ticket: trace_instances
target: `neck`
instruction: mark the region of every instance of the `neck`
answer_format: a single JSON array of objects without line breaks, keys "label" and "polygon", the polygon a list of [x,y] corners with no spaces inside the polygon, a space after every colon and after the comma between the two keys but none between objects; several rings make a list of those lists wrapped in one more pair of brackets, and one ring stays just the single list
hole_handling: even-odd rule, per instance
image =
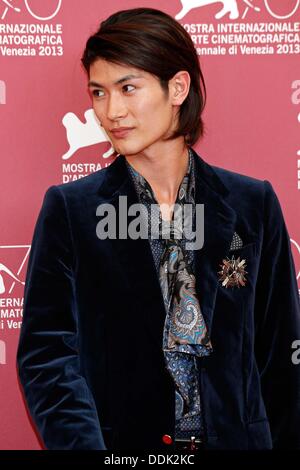
[{"label": "neck", "polygon": [[159,204],[163,203],[170,205],[174,204],[176,199],[178,190],[181,182],[188,168],[189,157],[188,152],[188,147],[183,143],[179,144],[177,143],[159,151],[147,149],[139,154],[125,156],[130,165],[145,178],[150,185]]}]

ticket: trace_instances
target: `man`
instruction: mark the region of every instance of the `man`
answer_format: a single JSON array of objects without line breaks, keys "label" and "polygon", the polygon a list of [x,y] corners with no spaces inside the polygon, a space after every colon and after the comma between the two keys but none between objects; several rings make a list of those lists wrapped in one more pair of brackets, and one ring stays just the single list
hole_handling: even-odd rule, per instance
[{"label": "man", "polygon": [[[35,230],[26,282],[24,314],[18,354],[19,373],[30,412],[47,449],[192,449],[249,449],[300,448],[300,370],[292,361],[293,341],[300,338],[299,300],[289,238],[278,200],[270,183],[211,166],[191,148],[203,133],[202,113],[205,101],[205,87],[194,45],[185,30],[170,16],[156,9],[138,8],[115,13],[101,24],[99,31],[88,40],[82,61],[88,73],[89,86],[96,115],[112,142],[118,156],[109,167],[76,182],[52,187],[47,191]],[[142,236],[138,237],[134,203],[143,208],[140,226]]]}]

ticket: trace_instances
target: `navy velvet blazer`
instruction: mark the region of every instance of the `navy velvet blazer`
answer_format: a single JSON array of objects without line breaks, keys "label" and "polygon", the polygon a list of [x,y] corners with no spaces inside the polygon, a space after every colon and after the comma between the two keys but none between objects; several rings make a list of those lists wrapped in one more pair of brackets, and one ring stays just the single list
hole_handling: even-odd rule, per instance
[{"label": "navy velvet blazer", "polygon": [[[128,196],[128,205],[139,202],[129,175],[124,156],[119,155],[110,166],[76,182],[50,187],[46,193],[35,229],[26,280],[24,314],[17,359],[20,379],[29,410],[47,449],[164,449],[163,434],[174,435],[174,384],[165,366],[162,348],[162,336],[165,314],[163,300],[149,242],[144,239],[100,239],[96,236],[97,208],[102,203],[113,203],[118,213],[118,195]],[[292,342],[300,337],[300,319],[298,290],[289,237],[278,200],[270,183],[209,165],[193,150],[196,160],[196,203],[204,203],[204,247],[195,252],[196,288],[214,349],[210,357],[198,359],[206,449],[247,449],[300,448],[300,366],[292,363]],[[230,246],[235,231],[241,236],[244,246],[233,252],[247,261],[247,285],[241,288],[226,288],[221,285],[217,274],[224,258],[231,255]]]}]

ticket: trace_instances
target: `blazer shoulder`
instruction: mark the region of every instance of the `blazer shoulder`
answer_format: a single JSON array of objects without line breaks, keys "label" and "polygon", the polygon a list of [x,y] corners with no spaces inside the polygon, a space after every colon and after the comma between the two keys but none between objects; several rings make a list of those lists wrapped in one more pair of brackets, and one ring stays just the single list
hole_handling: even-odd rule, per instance
[{"label": "blazer shoulder", "polygon": [[233,171],[219,167],[213,165],[213,169],[220,179],[228,191],[227,200],[232,206],[239,209],[244,214],[248,214],[248,217],[252,217],[256,214],[260,217],[266,217],[266,214],[275,213],[278,221],[283,219],[282,209],[277,194],[269,180],[257,178]]},{"label": "blazer shoulder", "polygon": [[230,170],[216,166],[212,165],[213,169],[223,183],[228,189],[230,191],[243,191],[243,190],[259,192],[265,192],[265,186],[266,180],[261,179]]},{"label": "blazer shoulder", "polygon": [[108,168],[108,166],[86,176],[83,177],[78,180],[60,184],[56,185],[56,186],[64,195],[68,195],[88,193],[92,192],[96,190],[101,186],[105,179]]}]

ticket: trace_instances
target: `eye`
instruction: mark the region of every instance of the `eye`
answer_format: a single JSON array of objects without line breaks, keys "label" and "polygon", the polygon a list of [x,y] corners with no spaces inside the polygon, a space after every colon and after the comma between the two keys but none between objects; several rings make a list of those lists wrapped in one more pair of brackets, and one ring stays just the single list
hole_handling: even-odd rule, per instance
[{"label": "eye", "polygon": [[[131,85],[127,84],[129,85],[125,85],[124,84],[123,89],[129,87],[133,87],[131,88],[135,89],[135,86]],[[129,91],[133,91],[131,90],[126,90]]]},{"label": "eye", "polygon": [[92,95],[95,97],[99,97],[104,96],[100,94],[103,93],[101,90],[95,89],[96,90],[92,90]]}]

